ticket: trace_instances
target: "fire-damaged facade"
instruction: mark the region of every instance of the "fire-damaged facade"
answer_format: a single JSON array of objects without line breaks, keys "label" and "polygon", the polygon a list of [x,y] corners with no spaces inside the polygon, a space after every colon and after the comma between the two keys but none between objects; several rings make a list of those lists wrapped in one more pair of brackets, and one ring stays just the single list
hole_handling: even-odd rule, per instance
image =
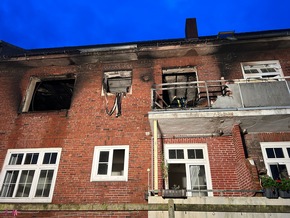
[{"label": "fire-damaged facade", "polygon": [[[116,44],[26,50],[0,40],[0,91],[1,101],[0,114],[0,161],[1,165],[0,184],[0,215],[6,217],[217,217],[288,217],[290,213],[290,192],[282,189],[281,182],[288,182],[290,173],[290,30],[273,30],[247,33],[221,32],[212,36],[197,36],[196,19],[186,19],[185,38]],[[268,194],[262,180],[266,178],[276,184]]]}]

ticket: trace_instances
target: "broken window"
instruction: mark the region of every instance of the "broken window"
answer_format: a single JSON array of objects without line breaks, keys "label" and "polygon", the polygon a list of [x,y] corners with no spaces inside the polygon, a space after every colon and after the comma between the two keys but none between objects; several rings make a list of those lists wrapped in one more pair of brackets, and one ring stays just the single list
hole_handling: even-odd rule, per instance
[{"label": "broken window", "polygon": [[108,94],[125,93],[131,93],[132,76],[132,72],[130,71],[114,71],[112,72],[105,72],[104,74],[103,87],[103,91]]},{"label": "broken window", "polygon": [[169,144],[165,146],[165,161],[168,167],[168,176],[166,179],[165,183],[167,187],[164,188],[169,189],[175,189],[177,188],[189,190],[193,190],[192,192],[188,192],[187,196],[211,196],[213,193],[208,193],[204,190],[211,189],[211,183],[208,157],[207,154],[206,144],[193,144],[189,145],[177,144]]},{"label": "broken window", "polygon": [[272,60],[274,61],[267,61],[249,62],[241,63],[241,65],[245,79],[255,79],[272,78],[276,78],[283,77],[283,74],[279,61]]},{"label": "broken window", "polygon": [[91,181],[127,181],[128,173],[128,162],[129,150],[129,146],[96,146],[95,148],[94,155],[92,171],[91,176]]},{"label": "broken window", "polygon": [[[104,73],[103,84],[103,93],[106,99],[106,113],[111,116],[116,110],[116,117],[120,116],[121,114],[121,105],[123,96],[127,94],[132,92],[132,72],[130,71],[115,71],[113,72],[106,72]],[[113,106],[110,111],[108,108],[108,101],[107,96],[109,95],[115,95],[115,100]]]},{"label": "broken window", "polygon": [[195,67],[185,67],[187,68],[164,69],[162,77],[163,83],[168,84],[162,93],[163,99],[169,107],[191,107],[195,104],[197,97],[197,87],[196,83],[191,83],[197,81],[197,75]]},{"label": "broken window", "polygon": [[22,110],[22,112],[42,111],[61,110],[70,108],[74,87],[75,81],[75,75],[66,75],[68,76],[54,77],[42,78],[32,77],[26,96],[26,98]]}]

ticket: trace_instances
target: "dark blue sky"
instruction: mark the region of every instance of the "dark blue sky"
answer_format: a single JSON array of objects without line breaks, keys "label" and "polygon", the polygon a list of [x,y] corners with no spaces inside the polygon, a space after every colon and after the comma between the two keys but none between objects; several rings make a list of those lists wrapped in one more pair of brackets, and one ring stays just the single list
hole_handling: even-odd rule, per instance
[{"label": "dark blue sky", "polygon": [[233,1],[225,0],[147,0],[143,1],[133,0],[132,1],[126,0],[119,1],[115,0],[100,1],[96,0],[0,0],[0,39],[26,49],[104,44],[181,38],[185,38],[185,22],[186,18],[197,18],[198,32],[200,36],[215,35],[219,32],[233,30],[237,33],[266,30],[286,29],[290,28],[290,0],[231,0]]}]

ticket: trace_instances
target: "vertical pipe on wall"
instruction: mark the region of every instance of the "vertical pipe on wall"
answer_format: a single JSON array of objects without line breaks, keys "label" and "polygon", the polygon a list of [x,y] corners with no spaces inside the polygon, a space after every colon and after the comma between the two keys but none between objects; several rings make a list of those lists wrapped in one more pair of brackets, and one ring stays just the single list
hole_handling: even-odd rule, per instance
[{"label": "vertical pipe on wall", "polygon": [[154,122],[153,134],[154,154],[154,190],[157,191],[158,191],[158,143],[157,139],[158,135],[158,127],[157,120],[152,121]]}]

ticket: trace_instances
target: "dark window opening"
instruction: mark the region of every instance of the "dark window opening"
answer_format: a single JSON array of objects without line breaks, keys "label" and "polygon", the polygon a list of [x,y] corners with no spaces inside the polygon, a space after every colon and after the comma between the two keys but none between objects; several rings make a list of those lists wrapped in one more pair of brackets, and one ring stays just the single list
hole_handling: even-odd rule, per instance
[{"label": "dark window opening", "polygon": [[186,189],[186,175],[185,164],[169,164],[168,169],[168,173],[169,189]]},{"label": "dark window opening", "polygon": [[71,102],[75,81],[75,79],[65,79],[61,80],[45,80],[37,82],[36,82],[35,86],[29,107],[29,111],[41,111],[56,110],[69,109],[71,104]]},{"label": "dark window opening", "polygon": [[[180,73],[176,72],[178,73],[163,74],[163,83],[173,83],[172,85],[170,84],[166,86],[167,90],[163,90],[163,100],[165,101],[167,105],[170,105],[170,107],[189,107],[194,106],[194,105],[196,101],[198,92],[197,93],[197,88],[196,84],[185,84],[188,82],[193,82],[197,81],[196,74],[197,73],[193,72],[187,73],[188,72]],[[181,82],[184,84],[173,84],[175,83],[179,83]]]}]

